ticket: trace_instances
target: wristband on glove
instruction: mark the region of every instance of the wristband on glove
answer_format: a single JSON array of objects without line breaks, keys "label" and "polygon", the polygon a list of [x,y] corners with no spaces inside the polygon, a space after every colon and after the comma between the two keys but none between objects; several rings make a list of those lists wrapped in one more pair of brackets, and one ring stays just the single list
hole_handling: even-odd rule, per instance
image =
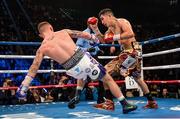
[{"label": "wristband on glove", "polygon": [[26,75],[24,81],[22,83],[23,85],[27,86],[31,85],[30,84],[33,79],[33,77],[29,75]]},{"label": "wristband on glove", "polygon": [[120,39],[120,34],[117,34],[113,36],[113,41],[121,40]]},{"label": "wristband on glove", "polygon": [[111,35],[104,38],[104,41],[108,43],[111,42],[115,41],[120,40],[120,34],[115,34],[117,35]]}]

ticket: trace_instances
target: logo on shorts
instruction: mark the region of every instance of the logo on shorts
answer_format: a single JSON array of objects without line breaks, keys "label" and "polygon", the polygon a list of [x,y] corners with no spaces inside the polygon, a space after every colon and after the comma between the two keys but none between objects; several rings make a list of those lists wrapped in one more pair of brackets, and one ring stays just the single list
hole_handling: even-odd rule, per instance
[{"label": "logo on shorts", "polygon": [[85,71],[87,73],[91,72],[91,69],[90,68],[86,68]]},{"label": "logo on shorts", "polygon": [[78,67],[74,70],[78,73],[80,72],[80,68]]},{"label": "logo on shorts", "polygon": [[97,75],[98,73],[98,71],[97,70],[93,70],[92,75]]}]

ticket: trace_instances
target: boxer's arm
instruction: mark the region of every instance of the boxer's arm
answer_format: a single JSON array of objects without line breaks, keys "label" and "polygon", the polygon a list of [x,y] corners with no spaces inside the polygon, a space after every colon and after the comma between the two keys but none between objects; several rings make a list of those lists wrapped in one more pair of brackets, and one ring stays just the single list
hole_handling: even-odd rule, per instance
[{"label": "boxer's arm", "polygon": [[76,30],[65,29],[66,32],[73,38],[83,38],[89,40],[93,40],[95,42],[99,42],[98,38],[93,34],[91,34],[87,32],[80,31]]},{"label": "boxer's arm", "polygon": [[98,27],[97,23],[93,24],[89,24],[89,26],[96,35],[96,36],[99,40],[101,43],[105,43],[103,39],[104,39],[104,36],[100,31]]},{"label": "boxer's arm", "polygon": [[125,28],[122,28],[124,32],[122,34],[121,32],[120,39],[122,40],[131,38],[135,37],[134,32],[132,31],[133,30],[127,27],[123,27]]},{"label": "boxer's arm", "polygon": [[28,76],[29,75],[33,77],[35,77],[35,76],[39,68],[44,56],[42,52],[41,52],[39,49],[36,53],[35,59],[34,59],[32,64],[28,72]]},{"label": "boxer's arm", "polygon": [[105,34],[104,41],[104,42],[108,42],[106,43],[120,40],[130,39],[128,38],[133,38],[134,37],[134,33],[133,32],[129,32],[126,28],[126,31],[124,28],[124,31],[120,34],[109,34],[106,36]]},{"label": "boxer's arm", "polygon": [[21,100],[26,100],[27,93],[28,89],[29,86],[36,74],[43,59],[43,54],[39,49],[36,53],[35,59],[34,59],[32,64],[31,67],[30,67],[28,72],[25,78],[20,86],[17,90],[16,95],[17,98]]},{"label": "boxer's arm", "polygon": [[29,85],[35,76],[38,70],[43,59],[43,55],[44,56],[42,52],[41,52],[39,49],[36,53],[35,59],[34,59],[32,64],[29,69],[27,74],[23,82],[22,83],[23,85],[28,86],[29,86]]},{"label": "boxer's arm", "polygon": [[100,31],[97,25],[91,25],[90,23],[89,27],[90,26],[92,30],[96,35],[96,36],[100,41],[100,42],[104,43],[103,38],[104,40],[104,36]]},{"label": "boxer's arm", "polygon": [[120,24],[119,28],[120,27],[122,31],[121,35],[120,33],[118,34],[114,34],[106,33],[105,36],[104,41],[107,42],[111,42],[119,40],[123,40],[127,39],[132,38],[135,36],[131,26],[129,22],[126,20],[122,21],[119,21],[119,26]]},{"label": "boxer's arm", "polygon": [[133,38],[135,35],[129,22],[127,20],[122,23],[120,24],[122,25],[121,28],[123,32],[120,34],[120,39],[122,40],[126,39]]}]

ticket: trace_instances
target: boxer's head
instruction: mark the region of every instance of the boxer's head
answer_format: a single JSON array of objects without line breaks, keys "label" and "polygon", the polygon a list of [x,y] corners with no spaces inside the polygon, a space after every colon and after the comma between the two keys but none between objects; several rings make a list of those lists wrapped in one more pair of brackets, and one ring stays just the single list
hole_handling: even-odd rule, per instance
[{"label": "boxer's head", "polygon": [[107,8],[106,9],[102,9],[99,13],[99,17],[103,25],[107,26],[108,27],[111,25],[112,19],[114,16],[114,15],[111,9]]},{"label": "boxer's head", "polygon": [[43,38],[45,37],[43,35],[48,32],[53,32],[54,31],[52,26],[49,22],[43,21],[45,22],[40,22],[38,25],[39,36]]}]

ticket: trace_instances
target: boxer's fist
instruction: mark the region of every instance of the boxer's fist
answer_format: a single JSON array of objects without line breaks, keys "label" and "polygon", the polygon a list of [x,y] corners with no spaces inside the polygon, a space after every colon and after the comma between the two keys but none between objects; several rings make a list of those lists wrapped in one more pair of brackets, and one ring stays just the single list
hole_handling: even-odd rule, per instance
[{"label": "boxer's fist", "polygon": [[97,23],[98,21],[99,20],[95,17],[90,17],[89,19],[88,17],[87,23],[93,25]]},{"label": "boxer's fist", "polygon": [[106,33],[104,37],[104,39],[105,43],[109,43],[113,42],[113,38],[114,34],[111,32],[107,33]]},{"label": "boxer's fist", "polygon": [[17,90],[16,95],[16,97],[20,100],[26,100],[27,93],[28,87],[26,86],[21,85]]},{"label": "boxer's fist", "polygon": [[111,32],[108,33],[106,33],[104,37],[104,40],[106,43],[110,43],[114,41],[120,40],[120,34],[113,35],[115,34]]}]

